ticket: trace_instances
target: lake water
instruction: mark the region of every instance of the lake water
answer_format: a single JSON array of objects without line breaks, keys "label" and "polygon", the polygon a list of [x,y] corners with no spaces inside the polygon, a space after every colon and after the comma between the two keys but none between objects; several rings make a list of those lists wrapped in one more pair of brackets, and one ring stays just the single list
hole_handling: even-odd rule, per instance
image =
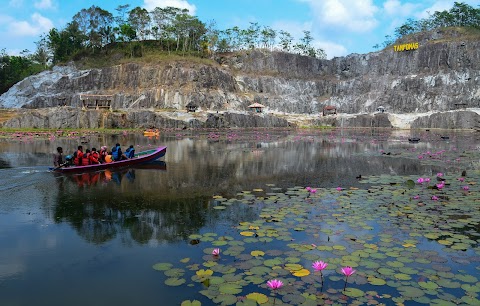
[{"label": "lake water", "polygon": [[[0,142],[0,305],[177,305],[186,300],[200,300],[203,306],[218,303],[231,305],[233,299],[247,306],[246,296],[254,292],[269,296],[268,304],[327,304],[374,301],[392,306],[398,297],[407,305],[431,303],[436,300],[475,303],[480,291],[478,263],[478,225],[451,234],[468,236],[468,248],[444,249],[445,244],[415,238],[414,231],[424,236],[424,228],[404,228],[404,222],[383,224],[388,213],[381,209],[353,214],[361,216],[358,228],[341,214],[359,204],[356,197],[371,201],[370,195],[356,194],[357,190],[372,193],[392,187],[398,188],[379,195],[387,204],[403,198],[411,204],[413,195],[434,191],[402,184],[409,178],[413,180],[420,176],[435,178],[437,173],[443,172],[453,183],[466,169],[470,188],[467,200],[478,204],[475,181],[478,177],[479,135],[471,132],[431,131],[354,130],[300,131],[257,129],[253,130],[189,131],[166,131],[154,139],[128,131],[105,135],[64,136],[24,134],[6,135]],[[162,162],[133,168],[78,175],[55,174],[48,171],[55,148],[61,145],[67,153],[83,142],[84,148],[121,143],[124,148],[134,143],[137,152],[164,145],[168,147]],[[405,260],[395,260],[382,277],[389,285],[372,285],[372,273],[386,264],[383,257],[365,266],[351,258],[343,258],[361,248],[350,245],[351,241],[364,240],[367,245],[387,248],[404,255],[400,248],[414,238],[419,240],[409,242],[417,249],[426,251],[449,269],[427,266],[422,270],[409,261],[422,253],[405,255]],[[311,271],[311,259],[331,260],[323,288],[309,276],[293,276],[284,271],[286,263],[299,264]],[[357,274],[347,286],[361,290],[342,295],[343,275],[334,275],[344,262],[356,264]],[[273,241],[257,239],[268,235],[261,231],[262,223],[258,221],[268,211],[271,224],[283,224],[281,237]],[[450,288],[426,272],[432,271],[468,275],[475,279],[456,280],[460,285]],[[281,278],[288,284],[273,299],[269,289],[259,279]],[[278,270],[250,272],[255,267],[264,266],[259,257],[279,261],[275,265]],[[409,291],[402,297],[396,292],[399,286],[425,290],[424,294]],[[467,214],[466,226],[479,220],[478,209],[474,215]],[[203,277],[196,272],[212,268],[215,278]],[[221,258],[210,258],[213,246],[221,249]],[[453,195],[438,194],[441,202],[452,201]],[[314,245],[311,250],[289,245],[300,242],[305,245]],[[318,188],[318,194],[310,194],[303,189],[308,186]],[[414,136],[422,139],[417,144],[407,140]],[[443,223],[432,228],[450,231]],[[314,216],[322,216],[321,222],[311,223]],[[271,212],[275,203],[284,210]],[[403,240],[398,245],[391,242],[401,236]],[[253,237],[240,234],[250,230],[254,233]],[[219,284],[235,284],[234,289]],[[267,253],[250,255],[255,250]],[[407,283],[414,279],[418,285]]]}]

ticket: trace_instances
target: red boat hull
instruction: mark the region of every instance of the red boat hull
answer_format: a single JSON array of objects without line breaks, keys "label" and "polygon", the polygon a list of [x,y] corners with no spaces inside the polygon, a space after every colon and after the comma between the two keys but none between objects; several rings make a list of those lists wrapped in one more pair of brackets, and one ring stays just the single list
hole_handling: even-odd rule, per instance
[{"label": "red boat hull", "polygon": [[138,153],[136,157],[130,159],[108,163],[90,165],[82,166],[78,166],[55,168],[50,168],[50,170],[54,172],[69,173],[80,173],[92,171],[125,167],[151,162],[156,160],[164,156],[166,153],[167,146],[162,146],[164,147],[159,147],[153,150]]}]

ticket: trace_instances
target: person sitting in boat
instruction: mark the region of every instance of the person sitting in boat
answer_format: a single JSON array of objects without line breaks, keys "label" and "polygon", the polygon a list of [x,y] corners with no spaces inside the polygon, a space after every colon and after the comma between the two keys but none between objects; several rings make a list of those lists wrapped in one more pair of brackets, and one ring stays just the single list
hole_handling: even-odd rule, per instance
[{"label": "person sitting in boat", "polygon": [[133,158],[135,153],[135,150],[133,145],[130,145],[125,152],[126,157],[129,159]]},{"label": "person sitting in boat", "polygon": [[69,155],[65,156],[65,161],[64,166],[67,167],[74,166],[74,159],[73,155]]},{"label": "person sitting in boat", "polygon": [[107,152],[107,155],[105,157],[105,163],[109,163],[113,162],[113,157],[111,152]]},{"label": "person sitting in boat", "polygon": [[105,157],[106,157],[108,153],[107,148],[107,146],[102,146],[100,151],[99,154],[100,155],[99,160],[101,163],[105,163]]},{"label": "person sitting in boat", "polygon": [[86,151],[82,158],[81,163],[82,166],[86,166],[90,164],[90,159],[91,151],[88,149],[86,149]]},{"label": "person sitting in boat", "polygon": [[53,157],[53,161],[54,167],[59,167],[64,164],[63,159],[63,148],[61,147],[57,147],[57,151],[54,155]]},{"label": "person sitting in boat", "polygon": [[77,150],[73,155],[74,155],[74,163],[77,167],[78,166],[82,164],[82,160],[84,155],[83,151],[83,147],[80,145]]},{"label": "person sitting in boat", "polygon": [[117,143],[112,149],[112,157],[114,161],[119,161],[128,158],[123,153],[121,149],[121,147],[119,143]]},{"label": "person sitting in boat", "polygon": [[89,158],[90,165],[91,164],[100,164],[100,162],[99,160],[100,156],[98,152],[97,153],[96,148],[92,148]]}]

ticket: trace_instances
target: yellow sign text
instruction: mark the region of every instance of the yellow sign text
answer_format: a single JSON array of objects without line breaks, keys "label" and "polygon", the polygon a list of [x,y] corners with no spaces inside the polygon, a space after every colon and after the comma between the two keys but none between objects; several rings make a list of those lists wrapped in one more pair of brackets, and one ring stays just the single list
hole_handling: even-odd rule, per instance
[{"label": "yellow sign text", "polygon": [[405,51],[415,50],[419,48],[419,43],[417,42],[413,43],[410,43],[398,45],[394,45],[394,51],[398,52]]}]

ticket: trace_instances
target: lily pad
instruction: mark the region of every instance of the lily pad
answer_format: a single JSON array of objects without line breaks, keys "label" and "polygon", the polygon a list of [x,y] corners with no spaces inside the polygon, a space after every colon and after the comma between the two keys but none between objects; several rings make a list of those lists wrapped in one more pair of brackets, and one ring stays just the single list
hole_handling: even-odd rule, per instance
[{"label": "lily pad", "polygon": [[435,283],[431,281],[427,281],[429,282],[420,282],[418,283],[420,287],[424,288],[428,290],[434,290],[438,288],[438,285]]},{"label": "lily pad", "polygon": [[173,266],[173,264],[169,263],[158,263],[154,265],[151,267],[155,270],[161,271],[165,271],[171,269]]},{"label": "lily pad", "polygon": [[165,284],[169,286],[179,286],[185,283],[186,281],[186,280],[182,278],[178,278],[174,277],[175,278],[169,278],[165,280]]},{"label": "lily pad", "polygon": [[181,306],[201,306],[201,302],[197,300],[189,301],[191,300],[186,300],[181,303]]},{"label": "lily pad", "polygon": [[268,301],[268,297],[265,295],[261,293],[251,293],[245,296],[247,297],[245,298],[256,301],[259,304],[263,304],[267,302]]},{"label": "lily pad", "polygon": [[408,298],[413,298],[420,297],[424,295],[424,292],[420,289],[415,287],[409,286],[401,286],[397,288],[401,295]]},{"label": "lily pad", "polygon": [[364,296],[365,294],[362,290],[355,288],[346,288],[344,292],[342,293],[345,295],[354,298],[356,298]]},{"label": "lily pad", "polygon": [[219,291],[222,293],[227,294],[231,294],[233,295],[238,294],[242,292],[242,286],[238,284],[230,283],[224,283],[219,286]]}]

